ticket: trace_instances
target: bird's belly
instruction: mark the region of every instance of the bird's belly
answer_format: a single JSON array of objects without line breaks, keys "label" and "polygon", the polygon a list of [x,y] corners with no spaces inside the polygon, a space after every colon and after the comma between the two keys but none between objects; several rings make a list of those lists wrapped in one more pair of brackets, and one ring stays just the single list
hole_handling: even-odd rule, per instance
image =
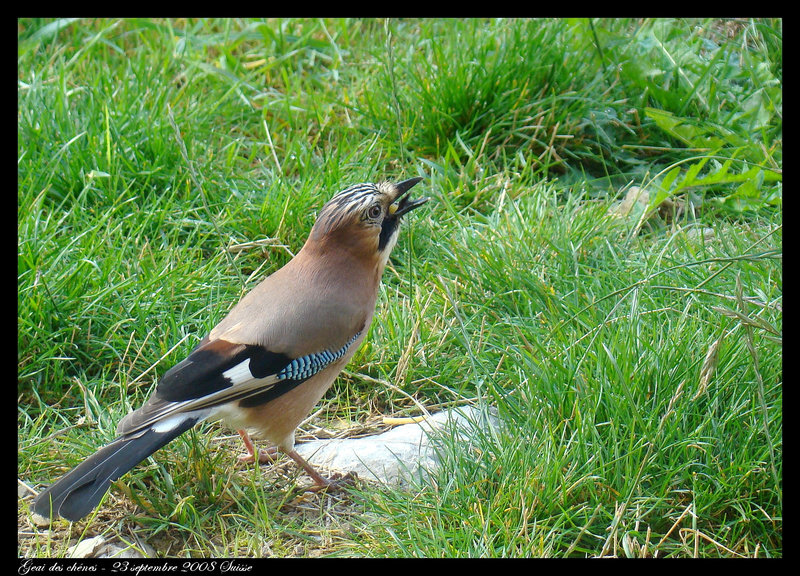
[{"label": "bird's belly", "polygon": [[243,408],[236,404],[223,406],[215,416],[234,429],[245,429],[255,438],[266,440],[272,444],[288,451],[294,448],[294,432],[298,424],[304,420],[325,393],[337,376],[342,366],[331,366],[303,383],[263,405]]}]

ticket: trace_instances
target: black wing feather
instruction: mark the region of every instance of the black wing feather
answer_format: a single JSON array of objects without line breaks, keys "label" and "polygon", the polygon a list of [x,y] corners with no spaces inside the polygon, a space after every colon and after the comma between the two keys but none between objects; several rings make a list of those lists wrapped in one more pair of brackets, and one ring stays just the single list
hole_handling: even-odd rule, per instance
[{"label": "black wing feather", "polygon": [[166,372],[157,386],[156,397],[160,400],[170,402],[179,402],[201,398],[231,387],[233,383],[223,373],[249,359],[249,368],[254,378],[263,378],[278,372],[292,360],[287,355],[269,351],[261,346],[230,343],[224,340],[216,340],[196,348],[189,356]]},{"label": "black wing feather", "polygon": [[112,483],[147,457],[196,424],[197,419],[187,418],[173,428],[165,431],[147,430],[144,434],[118,438],[110,444],[102,448],[37,496],[33,503],[33,511],[44,517],[50,518],[59,515],[71,521],[76,521],[83,517],[96,507]]}]

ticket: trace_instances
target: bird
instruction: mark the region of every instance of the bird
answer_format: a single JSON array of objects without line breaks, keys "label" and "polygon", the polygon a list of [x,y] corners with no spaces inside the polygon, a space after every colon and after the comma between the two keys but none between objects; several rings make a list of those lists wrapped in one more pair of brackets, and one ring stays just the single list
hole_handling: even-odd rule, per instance
[{"label": "bird", "polygon": [[[290,456],[313,480],[315,489],[327,489],[334,481],[323,476],[295,451],[295,430],[325,393],[365,339],[374,315],[381,277],[397,240],[401,218],[431,198],[409,199],[408,191],[423,179],[418,176],[395,183],[388,180],[350,185],[332,196],[319,211],[304,245],[290,261],[268,276],[242,298],[187,356],[164,373],[151,396],[138,408],[119,421],[114,439],[38,494],[32,505],[33,512],[47,520],[59,517],[76,522],[96,508],[113,482],[177,437],[203,421],[221,421],[240,433],[247,451],[241,460],[271,461],[279,452]],[[250,436],[269,441],[273,448],[256,452]]]}]

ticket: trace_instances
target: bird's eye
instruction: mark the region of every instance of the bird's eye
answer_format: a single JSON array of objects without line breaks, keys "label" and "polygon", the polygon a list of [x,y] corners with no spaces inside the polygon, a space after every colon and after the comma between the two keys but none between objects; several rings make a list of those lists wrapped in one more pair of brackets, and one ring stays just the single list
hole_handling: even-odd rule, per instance
[{"label": "bird's eye", "polygon": [[382,213],[382,207],[378,204],[373,204],[368,210],[367,214],[370,219],[376,219],[380,217]]}]

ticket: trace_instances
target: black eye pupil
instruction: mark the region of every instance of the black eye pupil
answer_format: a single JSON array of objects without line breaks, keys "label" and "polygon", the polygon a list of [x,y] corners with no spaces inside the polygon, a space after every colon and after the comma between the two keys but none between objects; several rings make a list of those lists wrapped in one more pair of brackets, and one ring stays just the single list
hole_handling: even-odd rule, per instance
[{"label": "black eye pupil", "polygon": [[369,210],[369,214],[370,218],[376,218],[381,215],[381,210],[380,206],[374,205]]}]

